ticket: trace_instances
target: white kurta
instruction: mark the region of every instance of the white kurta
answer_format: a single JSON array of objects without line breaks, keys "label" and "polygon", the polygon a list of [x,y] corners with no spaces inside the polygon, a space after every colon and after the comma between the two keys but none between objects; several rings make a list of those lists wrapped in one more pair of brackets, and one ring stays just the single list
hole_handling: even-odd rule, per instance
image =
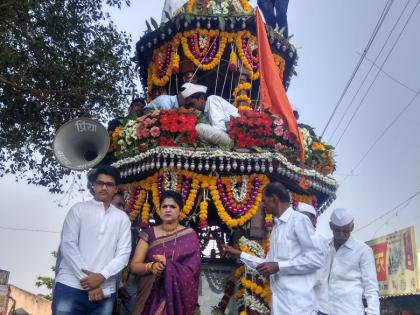
[{"label": "white kurta", "polygon": [[306,216],[290,208],[282,214],[280,218],[274,220],[275,224],[272,231],[270,241],[270,249],[265,259],[256,258],[245,253],[241,253],[241,260],[249,267],[255,269],[261,262],[277,262],[279,266],[279,272],[270,276],[270,284],[272,292],[272,308],[271,313],[277,315],[311,315],[316,314],[317,306],[314,290],[316,279],[316,272],[325,262],[325,257],[320,242],[310,221]]},{"label": "white kurta", "polygon": [[207,97],[204,113],[211,126],[223,131],[227,131],[226,123],[229,122],[231,116],[233,117],[237,117],[239,116],[237,108],[221,97],[216,95],[212,95]]},{"label": "white kurta", "polygon": [[367,315],[380,315],[379,292],[374,256],[372,249],[364,243],[350,237],[349,240],[336,251],[332,241],[330,242],[332,259],[329,280],[329,286],[328,290],[329,294],[330,315],[361,315],[365,314],[362,297],[366,298],[368,306],[366,310]]},{"label": "white kurta", "polygon": [[82,290],[79,280],[87,276],[80,270],[83,269],[102,274],[106,280],[101,286],[105,295],[115,292],[116,284],[115,276],[127,265],[131,251],[131,224],[127,215],[122,211],[112,205],[105,211],[103,203],[93,200],[89,201],[77,203],[70,209],[65,219],[61,236],[60,251],[60,260],[57,275],[55,281]]},{"label": "white kurta", "polygon": [[330,249],[331,251],[330,243],[330,239],[324,237],[318,234],[318,238],[319,238],[323,248],[325,254],[326,260],[325,264],[316,272],[316,277],[317,279],[315,287],[315,294],[317,299],[318,307],[318,311],[326,314],[330,314],[329,309],[328,281],[329,273],[330,272],[331,258]]},{"label": "white kurta", "polygon": [[161,23],[165,23],[168,20],[166,16],[165,12],[169,12],[168,13],[171,18],[182,8],[182,6],[188,2],[188,0],[165,0],[165,1],[162,13]]}]

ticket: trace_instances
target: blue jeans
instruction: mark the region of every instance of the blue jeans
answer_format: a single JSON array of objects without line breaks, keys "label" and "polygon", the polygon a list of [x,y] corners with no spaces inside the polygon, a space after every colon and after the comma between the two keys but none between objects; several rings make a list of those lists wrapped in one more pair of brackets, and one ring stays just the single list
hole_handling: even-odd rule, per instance
[{"label": "blue jeans", "polygon": [[55,284],[52,305],[52,314],[55,315],[112,315],[115,297],[115,293],[111,295],[111,296],[100,301],[89,301],[88,294],[86,291],[73,288],[58,282]]}]

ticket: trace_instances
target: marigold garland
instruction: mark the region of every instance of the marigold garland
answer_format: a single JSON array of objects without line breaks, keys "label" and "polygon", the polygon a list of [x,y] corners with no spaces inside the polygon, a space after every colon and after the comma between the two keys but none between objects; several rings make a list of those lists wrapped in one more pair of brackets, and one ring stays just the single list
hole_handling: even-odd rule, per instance
[{"label": "marigold garland", "polygon": [[199,189],[200,187],[199,182],[197,178],[192,179],[191,189],[187,199],[185,203],[179,218],[180,221],[184,220],[188,216],[192,209]]},{"label": "marigold garland", "polygon": [[248,14],[249,13],[253,10],[252,9],[248,2],[248,0],[240,0],[242,6],[244,10],[244,13]]},{"label": "marigold garland", "polygon": [[193,9],[194,4],[195,6],[196,0],[189,0],[187,5],[186,8],[186,12],[188,13],[192,13]]},{"label": "marigold garland", "polygon": [[[249,210],[241,215],[239,214],[233,217],[229,215],[222,202],[217,186],[217,178],[214,176],[208,176],[184,170],[171,170],[177,173],[178,177],[178,183],[180,183],[179,177],[189,178],[192,180],[191,187],[184,207],[180,216],[180,220],[187,218],[195,204],[196,197],[200,188],[204,190],[207,197],[207,189],[212,200],[217,210],[219,216],[223,223],[232,228],[243,225],[249,221],[256,213],[262,200],[262,192],[263,188],[269,181],[268,177],[262,174],[251,174],[249,182],[253,182],[257,177],[259,181],[258,190],[255,190],[256,194],[253,203],[249,206]],[[162,169],[153,175],[141,181],[137,182],[131,184],[130,203],[137,212],[137,216],[142,207],[150,213],[150,209],[144,207],[144,202],[147,192],[151,191],[152,202],[149,207],[153,205],[158,215],[160,215],[160,205],[159,178],[164,174]],[[200,204],[200,210],[199,215],[201,224],[204,226],[208,215],[208,202],[206,197]],[[222,182],[227,183],[230,181],[229,177],[221,177]],[[144,223],[146,220],[146,211],[142,217]],[[249,200],[244,200],[244,203],[249,203]]]},{"label": "marigold garland", "polygon": [[237,54],[232,50],[230,54],[229,60],[229,64],[228,66],[229,70],[234,71],[238,70],[237,69]]},{"label": "marigold garland", "polygon": [[279,72],[280,78],[282,80],[283,80],[284,72],[286,63],[285,62],[284,57],[283,59],[280,55],[274,54],[273,53],[274,60]]},{"label": "marigold garland", "polygon": [[[243,287],[249,290],[255,294],[259,296],[263,299],[266,304],[268,304],[270,300],[271,299],[270,292],[268,292],[265,288],[260,286],[256,283],[243,277],[241,279],[241,283]],[[270,299],[267,299],[268,296]]]},{"label": "marigold garland", "polygon": [[239,32],[238,33],[236,37],[236,45],[238,49],[240,59],[245,67],[248,71],[248,75],[251,80],[255,80],[259,79],[260,74],[257,65],[257,69],[254,69],[250,62],[250,58],[254,63],[258,64],[258,58],[253,56],[252,55],[251,48],[247,46],[245,51],[243,45],[244,41],[249,40],[254,38],[249,31],[244,30]]},{"label": "marigold garland", "polygon": [[151,210],[150,204],[146,201],[143,206],[141,218],[141,222],[142,227],[147,227],[149,226],[150,208]]},{"label": "marigold garland", "polygon": [[[228,39],[228,35],[225,31],[220,33],[218,30],[193,30],[184,32],[181,41],[182,46],[184,54],[195,66],[202,70],[207,71],[211,70],[217,67],[223,54],[225,50]],[[211,59],[210,56],[205,57],[212,60],[208,63],[203,63],[203,58],[199,59],[193,54],[191,50],[188,42],[188,38],[192,37],[196,37],[201,34],[206,34],[212,42],[210,46],[209,50],[214,49],[213,47],[219,39],[219,46],[216,54]]]}]

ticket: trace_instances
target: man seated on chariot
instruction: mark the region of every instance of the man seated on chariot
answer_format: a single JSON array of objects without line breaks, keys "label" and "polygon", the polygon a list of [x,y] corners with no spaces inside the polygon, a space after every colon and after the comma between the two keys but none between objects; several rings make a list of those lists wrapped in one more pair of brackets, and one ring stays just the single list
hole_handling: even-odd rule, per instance
[{"label": "man seated on chariot", "polygon": [[220,96],[214,95],[207,96],[207,87],[205,86],[192,83],[185,83],[181,88],[181,93],[185,100],[187,107],[192,107],[202,112],[210,124],[205,124],[201,123],[196,126],[197,133],[200,139],[211,144],[218,145],[230,145],[231,140],[227,132],[227,127],[226,123],[230,121],[230,117],[239,117],[238,109]]},{"label": "man seated on chariot", "polygon": [[152,101],[148,104],[146,105],[145,109],[162,110],[177,109],[185,106],[185,100],[181,93],[176,94],[178,95],[161,95],[157,97]]}]

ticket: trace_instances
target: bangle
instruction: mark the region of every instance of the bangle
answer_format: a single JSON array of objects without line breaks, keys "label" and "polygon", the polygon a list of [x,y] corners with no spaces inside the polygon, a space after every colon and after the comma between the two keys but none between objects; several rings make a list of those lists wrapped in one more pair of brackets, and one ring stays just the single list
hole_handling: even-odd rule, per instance
[{"label": "bangle", "polygon": [[156,262],[151,262],[150,265],[150,273],[153,273],[154,274],[153,270],[153,266],[155,263]]},{"label": "bangle", "polygon": [[146,264],[146,272],[151,273],[151,263],[150,262]]}]

